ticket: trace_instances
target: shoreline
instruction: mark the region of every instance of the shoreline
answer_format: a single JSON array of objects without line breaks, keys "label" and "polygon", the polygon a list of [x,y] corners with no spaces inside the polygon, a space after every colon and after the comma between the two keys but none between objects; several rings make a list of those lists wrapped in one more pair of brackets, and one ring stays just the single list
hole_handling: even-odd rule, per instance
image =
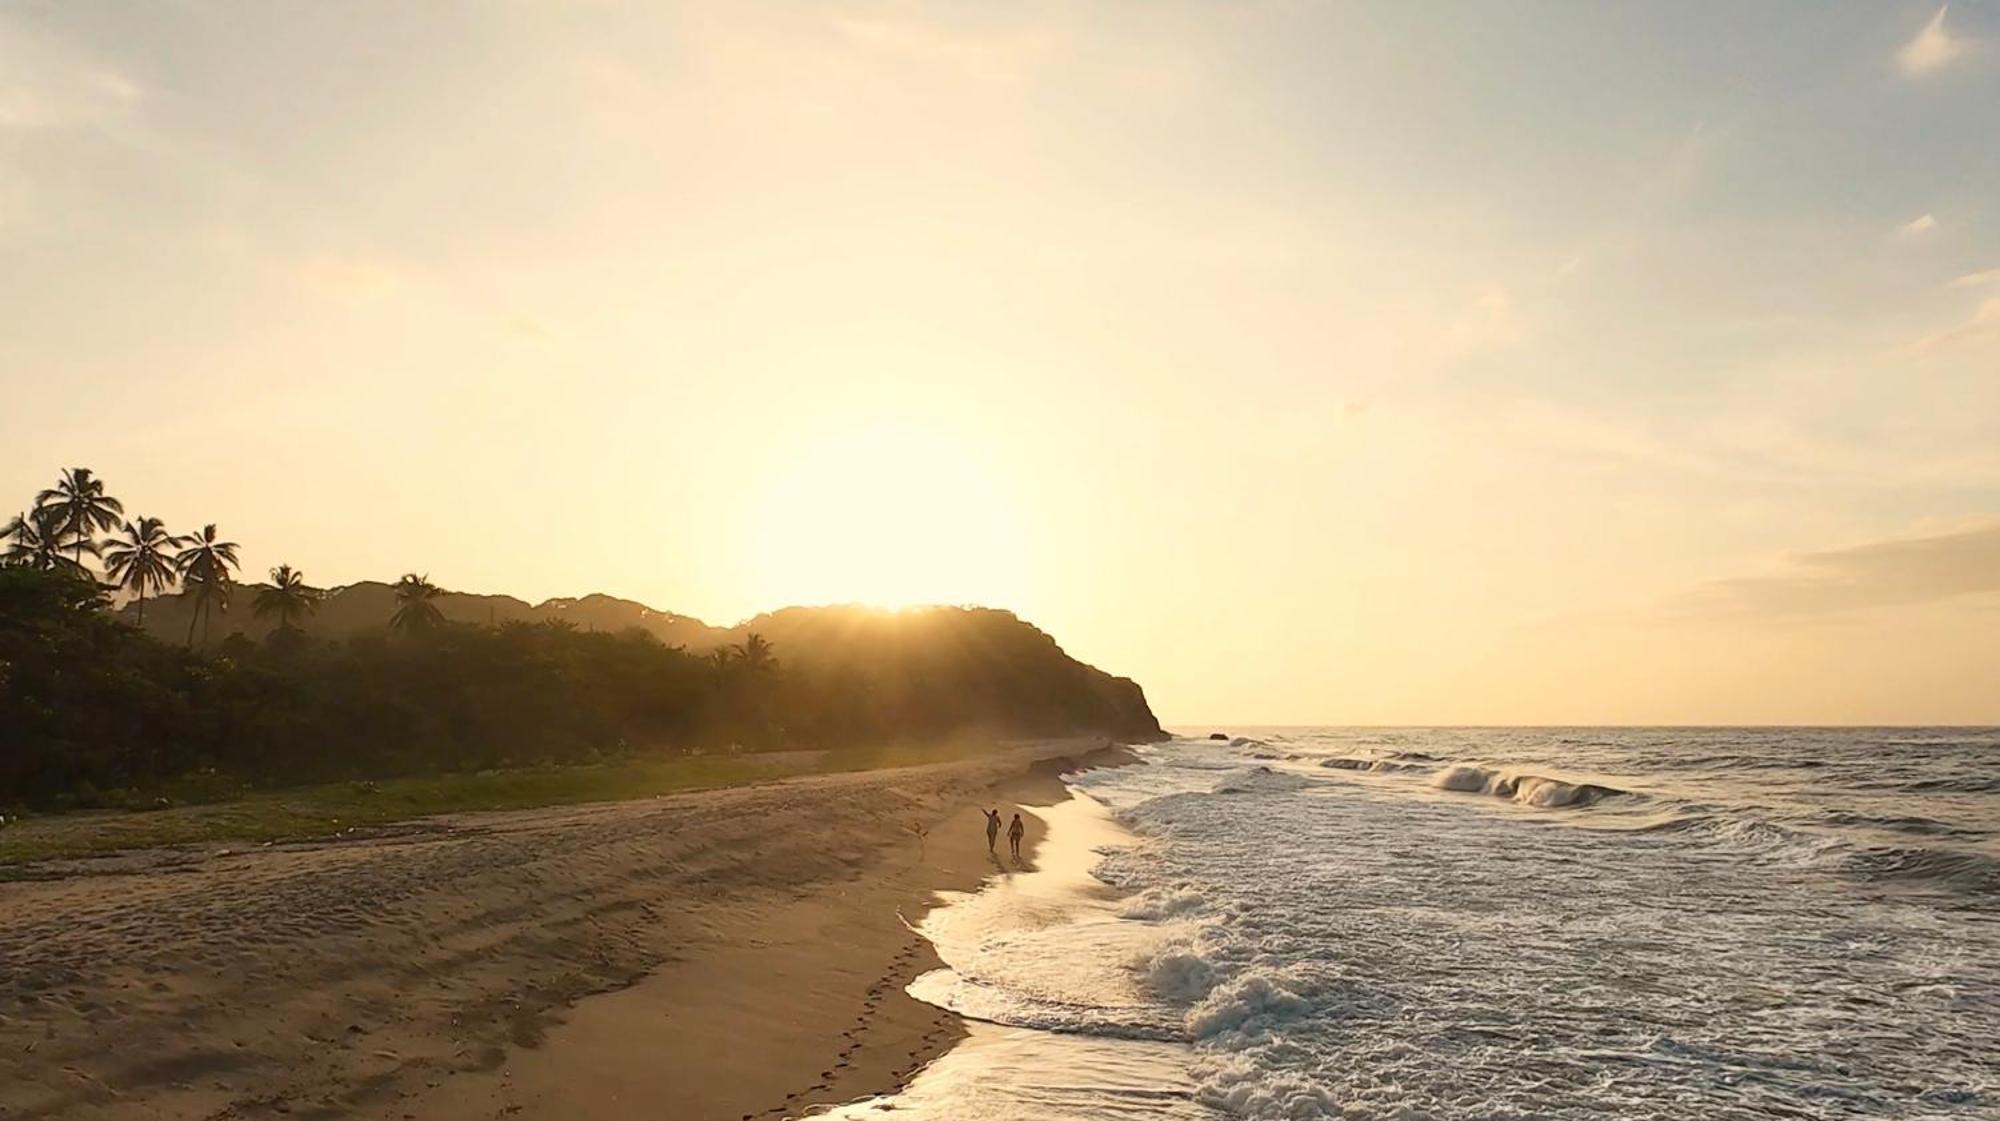
[{"label": "shoreline", "polygon": [[1016,807],[1052,805],[1072,796],[1059,775],[1072,768],[1119,761],[1122,748],[1036,755],[1013,775],[996,777],[979,804],[965,804],[936,824],[917,852],[887,854],[883,863],[822,890],[717,916],[707,944],[624,989],[587,999],[573,1008],[538,1047],[520,1052],[505,1068],[455,1080],[449,1089],[409,1104],[416,1117],[463,1121],[514,1116],[560,1116],[577,1121],[624,1121],[637,1109],[669,1108],[686,1121],[780,1121],[864,1099],[892,1095],[967,1036],[962,1016],[908,996],[904,988],[919,975],[944,964],[917,928],[944,892],[975,893],[994,876],[1031,868],[1048,828],[1038,815],[1024,812],[1023,860],[1017,867],[1007,860],[1003,833],[998,861],[987,856],[980,805],[995,806],[1005,819]]},{"label": "shoreline", "polygon": [[[585,1003],[535,1051],[524,1053],[511,1069],[454,1088],[451,1101],[416,1110],[419,1116],[458,1121],[521,1114],[608,1121],[629,1117],[632,1109],[670,1105],[690,1121],[794,1118],[810,1110],[898,1092],[923,1068],[957,1044],[967,1034],[961,1016],[914,999],[903,990],[912,979],[943,964],[917,927],[944,891],[971,892],[1010,869],[983,850],[984,818],[970,803],[945,817],[907,863],[894,856],[835,890],[728,917],[716,942],[626,989]],[[1053,804],[1070,796],[1058,775],[1083,760],[1065,753],[1041,758],[989,787],[987,802],[1007,816],[1013,806]],[[1022,867],[1030,868],[1047,828],[1035,814],[1025,813]],[[579,1075],[600,1088],[580,1099],[575,1092]]]},{"label": "shoreline", "polygon": [[[980,805],[1048,804],[1068,796],[1061,772],[1117,757],[1100,739],[1011,746],[977,759],[800,779],[620,803],[462,816],[421,834],[368,838],[42,880],[0,884],[0,901],[17,919],[0,932],[0,957],[16,968],[0,982],[0,1036],[28,1042],[0,1049],[0,1117],[155,1118],[624,1116],[645,1107],[692,1119],[778,1118],[894,1091],[965,1035],[959,1017],[907,997],[902,986],[938,961],[914,927],[942,891],[973,891],[1000,868],[986,856]],[[1026,864],[1044,833],[1040,818],[1024,813]]]},{"label": "shoreline", "polygon": [[[1134,891],[1097,877],[1106,856],[1141,845],[1143,841],[1087,788],[1069,787],[1063,800],[1034,810],[1047,827],[1032,870],[947,901],[922,924],[947,966],[913,988],[921,998],[964,1012],[966,1037],[893,1094],[852,1103],[825,1113],[825,1121],[886,1121],[891,1116],[920,1121],[947,1121],[967,1117],[1066,1117],[1123,1116],[1145,1101],[1145,1117],[1211,1121],[1217,1116],[1193,1106],[1192,1042],[1171,1031],[1137,1031],[1113,1009],[1134,1010],[1153,999],[1146,982],[1135,976],[1135,963],[1149,960],[1166,945],[1157,918],[1126,913]],[[1114,1022],[1089,1023],[1068,1017],[1079,1006],[1109,1012]]]}]

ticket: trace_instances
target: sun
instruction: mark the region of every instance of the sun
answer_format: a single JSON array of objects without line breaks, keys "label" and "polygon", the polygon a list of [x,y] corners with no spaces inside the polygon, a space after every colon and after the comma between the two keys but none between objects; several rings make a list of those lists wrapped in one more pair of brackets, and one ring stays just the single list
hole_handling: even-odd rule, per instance
[{"label": "sun", "polygon": [[772,604],[862,603],[887,608],[944,603],[1021,608],[1025,591],[1023,530],[1000,471],[966,444],[932,428],[876,423],[831,432],[778,460],[769,485],[754,559],[760,588]]}]

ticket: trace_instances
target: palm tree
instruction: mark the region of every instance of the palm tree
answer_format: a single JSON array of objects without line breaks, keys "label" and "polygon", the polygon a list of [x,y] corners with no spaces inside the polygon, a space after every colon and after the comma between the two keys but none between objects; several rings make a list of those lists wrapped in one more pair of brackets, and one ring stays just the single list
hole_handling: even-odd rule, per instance
[{"label": "palm tree", "polygon": [[61,514],[52,508],[39,507],[13,518],[0,534],[0,538],[10,539],[5,554],[0,554],[0,563],[48,571],[62,571],[88,577],[88,571],[80,562],[81,551],[97,555],[97,545],[93,542],[84,543],[75,557],[65,555]]},{"label": "palm tree", "polygon": [[204,647],[208,642],[208,627],[217,604],[226,613],[232,582],[231,569],[239,567],[236,543],[218,540],[217,527],[212,523],[205,526],[199,534],[184,539],[184,545],[174,558],[175,570],[194,597],[194,611],[191,615],[187,643],[192,646],[196,619],[202,620]]},{"label": "palm tree", "polygon": [[123,525],[124,538],[111,543],[104,554],[107,575],[114,585],[137,593],[138,621],[142,627],[146,598],[149,592],[156,594],[172,584],[174,577],[174,551],[185,545],[187,539],[167,534],[159,518],[141,516],[135,521],[128,521]]},{"label": "palm tree", "polygon": [[743,671],[754,676],[774,673],[778,667],[778,661],[773,652],[772,644],[758,633],[749,633],[743,642],[731,648],[734,660],[740,665]]},{"label": "palm tree", "polygon": [[316,610],[319,592],[305,585],[302,572],[285,563],[270,570],[271,586],[259,590],[253,605],[253,612],[259,617],[272,613],[278,615],[280,631],[295,629],[294,619]]},{"label": "palm tree", "polygon": [[410,573],[401,577],[394,587],[398,606],[390,621],[391,630],[410,632],[426,632],[442,624],[444,620],[440,609],[433,601],[444,593],[429,581],[427,576]]},{"label": "palm tree", "polygon": [[719,649],[715,663],[721,675],[721,690],[726,703],[743,730],[759,740],[767,737],[772,726],[772,687],[778,664],[771,643],[758,633],[753,632],[746,635],[743,642]]},{"label": "palm tree", "polygon": [[60,518],[59,527],[62,533],[73,537],[74,563],[81,569],[81,555],[92,545],[97,531],[113,529],[119,525],[123,512],[122,503],[105,493],[103,482],[95,477],[90,468],[65,469],[58,485],[40,492],[36,499],[36,507],[56,511]]}]

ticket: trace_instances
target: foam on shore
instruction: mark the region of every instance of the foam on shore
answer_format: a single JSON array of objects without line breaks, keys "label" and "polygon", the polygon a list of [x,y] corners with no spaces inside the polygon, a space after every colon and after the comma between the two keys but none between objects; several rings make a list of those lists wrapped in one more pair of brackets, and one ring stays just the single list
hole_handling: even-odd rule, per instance
[{"label": "foam on shore", "polygon": [[1029,868],[1007,868],[976,893],[953,893],[919,925],[946,965],[919,978],[908,988],[912,995],[967,1017],[969,1036],[925,1070],[900,1094],[863,1101],[816,1115],[846,1121],[894,1117],[922,1121],[1061,1121],[1110,1118],[1207,1119],[1213,1114],[1193,1103],[1189,1048],[1180,1041],[1180,1025],[1154,998],[1138,965],[1162,952],[1170,935],[1156,924],[1134,920],[1134,903],[1092,875],[1105,854],[1137,843],[1100,803],[1077,793],[1068,800],[1035,812],[1049,828]]}]

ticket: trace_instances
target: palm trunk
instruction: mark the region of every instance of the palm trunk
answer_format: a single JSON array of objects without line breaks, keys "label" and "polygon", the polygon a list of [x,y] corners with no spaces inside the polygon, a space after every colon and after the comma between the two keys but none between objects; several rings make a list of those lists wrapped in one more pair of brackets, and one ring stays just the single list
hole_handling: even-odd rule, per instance
[{"label": "palm trunk", "polygon": [[195,626],[200,614],[202,602],[201,598],[197,596],[191,612],[186,644],[188,648],[192,649]]},{"label": "palm trunk", "polygon": [[144,621],[145,598],[144,586],[142,582],[138,589],[138,608],[137,617],[138,625],[143,629]]}]

